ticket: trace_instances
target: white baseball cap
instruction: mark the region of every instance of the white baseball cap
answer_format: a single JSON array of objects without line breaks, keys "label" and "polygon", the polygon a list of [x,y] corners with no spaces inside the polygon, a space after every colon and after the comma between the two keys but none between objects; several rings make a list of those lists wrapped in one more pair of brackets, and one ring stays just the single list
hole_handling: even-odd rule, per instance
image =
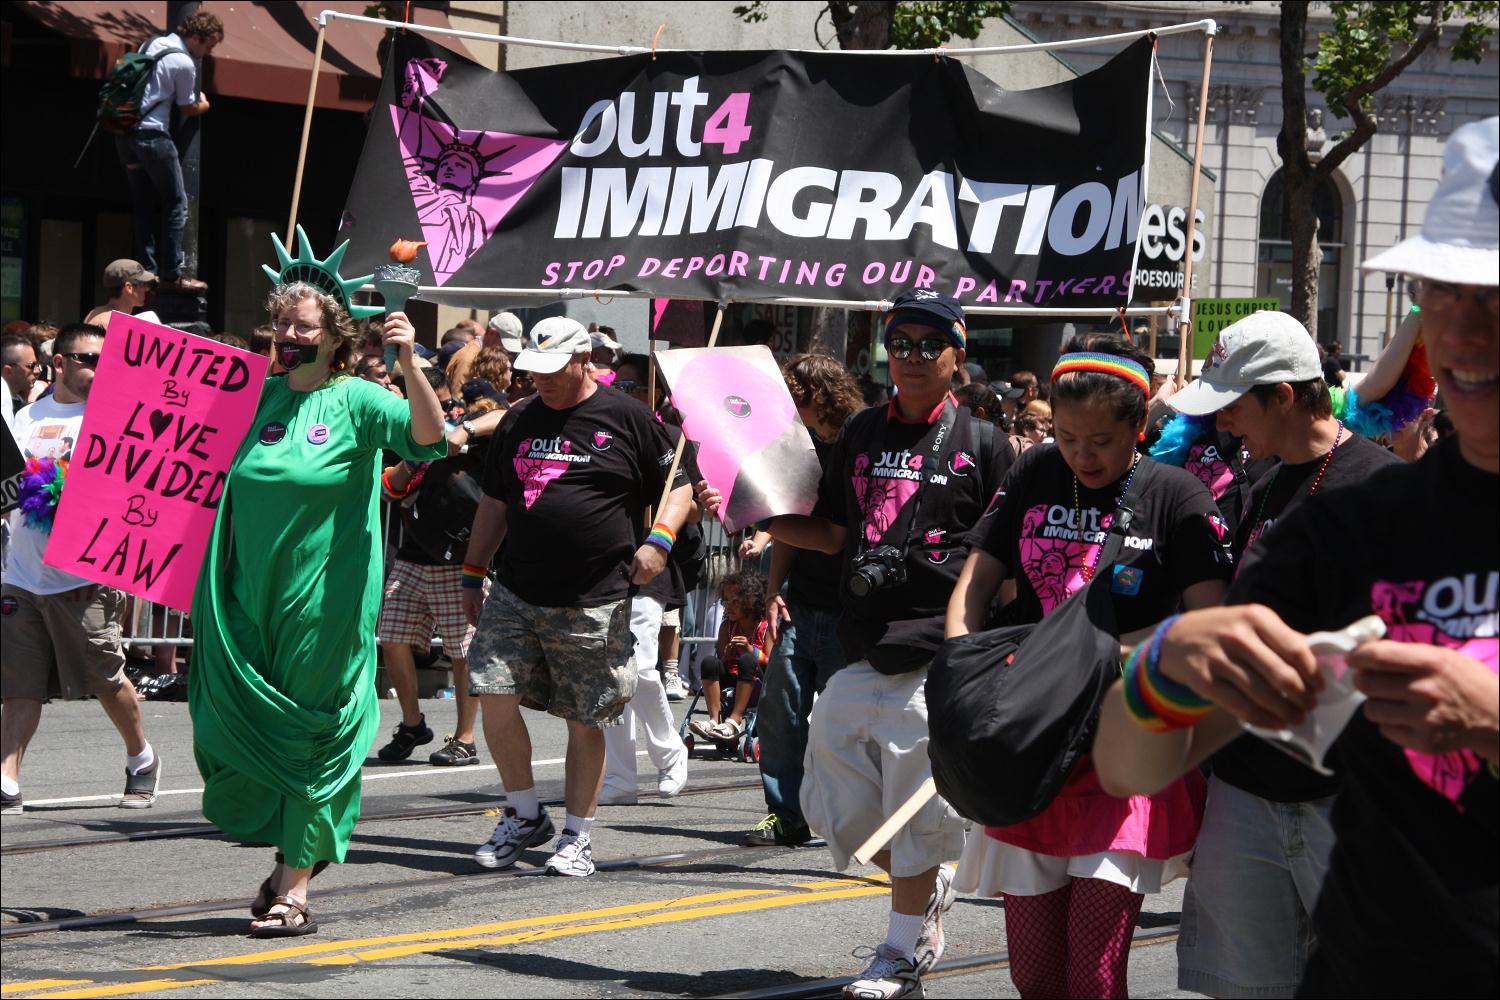
[{"label": "white baseball cap", "polygon": [[562,316],[544,318],[532,328],[530,340],[512,363],[519,370],[543,374],[551,374],[560,371],[575,355],[591,353],[592,343],[588,331],[576,320]]},{"label": "white baseball cap", "polygon": [[1318,349],[1304,326],[1290,315],[1279,311],[1258,311],[1228,326],[1221,331],[1204,363],[1200,378],[1167,399],[1169,406],[1187,415],[1200,416],[1211,414],[1240,398],[1254,386],[1309,381],[1324,377]]},{"label": "white baseball cap", "polygon": [[513,357],[524,349],[524,329],[520,319],[510,312],[499,312],[489,319],[488,328],[499,335],[501,348]]},{"label": "white baseball cap", "polygon": [[613,350],[621,350],[623,345],[607,334],[602,331],[596,331],[589,334],[593,348],[607,348]]},{"label": "white baseball cap", "polygon": [[1362,270],[1395,273],[1453,283],[1486,286],[1500,285],[1500,191],[1500,117],[1492,117],[1457,128],[1445,145],[1443,175],[1427,208],[1420,235],[1406,240],[1362,263]]}]

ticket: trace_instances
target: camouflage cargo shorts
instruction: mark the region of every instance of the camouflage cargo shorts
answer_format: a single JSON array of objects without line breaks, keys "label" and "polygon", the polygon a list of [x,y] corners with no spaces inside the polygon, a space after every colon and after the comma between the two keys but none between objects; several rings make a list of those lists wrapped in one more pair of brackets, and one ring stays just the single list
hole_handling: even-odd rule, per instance
[{"label": "camouflage cargo shorts", "polygon": [[484,604],[469,655],[470,688],[473,695],[521,695],[521,705],[600,728],[619,724],[624,707],[635,694],[637,673],[632,663],[633,637],[629,627],[630,600],[592,608],[541,607],[529,604],[497,582]]}]

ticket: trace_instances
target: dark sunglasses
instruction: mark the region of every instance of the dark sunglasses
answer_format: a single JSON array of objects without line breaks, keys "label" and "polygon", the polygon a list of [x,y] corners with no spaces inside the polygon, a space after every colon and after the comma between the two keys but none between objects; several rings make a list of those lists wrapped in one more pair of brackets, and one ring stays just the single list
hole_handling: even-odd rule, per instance
[{"label": "dark sunglasses", "polygon": [[648,387],[645,383],[632,380],[617,380],[612,384],[620,391],[627,394],[633,394],[637,392],[646,392]]},{"label": "dark sunglasses", "polygon": [[450,399],[445,401],[440,400],[440,407],[445,411],[450,411],[461,408],[465,405],[462,399]]},{"label": "dark sunglasses", "polygon": [[91,367],[96,367],[100,361],[101,353],[77,353],[71,352],[63,355],[79,364]]},{"label": "dark sunglasses", "polygon": [[534,383],[532,375],[518,373],[513,375],[512,382],[524,385],[530,385]]},{"label": "dark sunglasses", "polygon": [[943,338],[924,338],[919,342],[913,341],[910,337],[898,334],[889,338],[886,345],[889,356],[897,360],[906,360],[914,349],[918,350],[921,358],[927,361],[936,361],[949,345],[949,341]]}]

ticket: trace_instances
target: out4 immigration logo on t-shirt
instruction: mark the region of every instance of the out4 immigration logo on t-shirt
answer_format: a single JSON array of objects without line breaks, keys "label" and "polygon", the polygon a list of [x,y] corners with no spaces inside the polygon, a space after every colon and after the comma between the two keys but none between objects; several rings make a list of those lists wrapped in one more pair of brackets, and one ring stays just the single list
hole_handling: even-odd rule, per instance
[{"label": "out4 immigration logo on t-shirt", "polygon": [[[1051,611],[1085,584],[1083,569],[1086,562],[1097,558],[1097,547],[1102,545],[1114,520],[1114,513],[1102,513],[1097,507],[1077,508],[1055,503],[1041,503],[1028,508],[1023,516],[1018,542],[1021,565],[1045,613]],[[1130,535],[1123,539],[1126,549],[1149,551],[1154,548],[1154,539]]]},{"label": "out4 immigration logo on t-shirt", "polygon": [[576,450],[572,440],[560,436],[549,438],[529,438],[521,441],[513,461],[515,470],[523,488],[523,503],[528,510],[532,507],[549,485],[575,465],[593,462],[592,456],[581,448]]},{"label": "out4 immigration logo on t-shirt", "polygon": [[[1372,609],[1386,623],[1388,636],[1397,641],[1434,645],[1457,651],[1484,664],[1491,672],[1500,672],[1500,609],[1497,605],[1497,593],[1500,589],[1500,571],[1447,576],[1436,580],[1376,581],[1371,590]],[[1461,796],[1484,765],[1483,761],[1469,749],[1435,755],[1405,749],[1405,756],[1417,777],[1455,803],[1462,810]]]},{"label": "out4 immigration logo on t-shirt", "polygon": [[899,451],[882,451],[872,459],[872,453],[862,453],[855,458],[851,482],[862,518],[866,541],[871,545],[878,545],[905,505],[917,491],[921,478],[922,457],[904,449]]},{"label": "out4 immigration logo on t-shirt", "polygon": [[1192,447],[1184,463],[1184,469],[1200,480],[1209,491],[1215,501],[1221,500],[1234,480],[1232,468],[1215,443],[1202,443]]}]

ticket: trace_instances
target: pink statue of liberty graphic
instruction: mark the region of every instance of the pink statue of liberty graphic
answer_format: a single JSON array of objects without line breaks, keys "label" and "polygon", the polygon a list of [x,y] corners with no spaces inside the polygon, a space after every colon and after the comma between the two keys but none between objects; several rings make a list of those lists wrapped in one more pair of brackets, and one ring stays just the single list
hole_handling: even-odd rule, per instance
[{"label": "pink statue of liberty graphic", "polygon": [[[855,460],[851,482],[863,522],[866,540],[869,545],[878,545],[886,532],[898,517],[901,510],[916,492],[919,481],[905,478],[878,478],[870,475],[871,461],[869,454],[860,454]],[[910,468],[919,469],[921,465],[921,456],[912,456]]]},{"label": "pink statue of liberty graphic", "polygon": [[1201,443],[1191,448],[1182,467],[1201,481],[1209,491],[1215,501],[1221,500],[1233,482],[1233,473],[1229,464],[1222,458],[1216,445],[1212,443]]},{"label": "pink statue of liberty graphic", "polygon": [[[568,461],[549,457],[534,457],[530,455],[533,439],[528,439],[521,441],[513,462],[516,473],[523,486],[523,503],[529,510],[550,484],[566,472],[572,463]],[[572,443],[564,439],[559,446],[563,454],[571,453]]]},{"label": "pink statue of liberty graphic", "polygon": [[[1021,565],[1038,599],[1044,613],[1049,613],[1081,587],[1085,581],[1081,571],[1085,560],[1092,557],[1097,546],[1067,539],[1044,537],[1048,504],[1039,504],[1029,508],[1023,516],[1018,543]],[[1111,513],[1099,519],[1100,530],[1107,531],[1115,516]]]},{"label": "pink statue of liberty graphic", "polygon": [[[1426,580],[1400,582],[1378,581],[1371,588],[1371,609],[1387,624],[1387,637],[1395,641],[1428,644],[1456,650],[1484,664],[1492,671],[1500,671],[1500,639],[1489,637],[1463,639],[1448,635],[1438,625],[1422,621],[1417,613],[1428,584]],[[1423,782],[1453,802],[1456,808],[1463,810],[1462,795],[1484,766],[1484,762],[1469,749],[1439,754],[1429,754],[1407,748],[1403,752],[1414,774]]]}]

